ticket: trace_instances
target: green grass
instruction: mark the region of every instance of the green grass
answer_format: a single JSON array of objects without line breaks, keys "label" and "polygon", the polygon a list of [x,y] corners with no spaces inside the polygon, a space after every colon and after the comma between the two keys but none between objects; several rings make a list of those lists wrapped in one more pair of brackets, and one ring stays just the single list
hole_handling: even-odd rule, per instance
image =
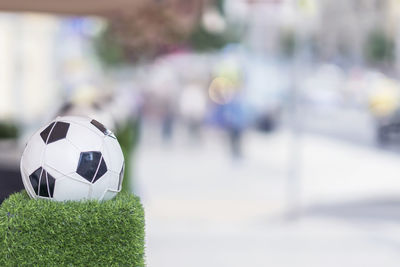
[{"label": "green grass", "polygon": [[30,199],[25,191],[11,195],[0,207],[0,266],[145,266],[144,259],[144,211],[138,197],[128,193],[120,193],[115,199],[102,202],[94,201],[72,202],[57,202],[46,200],[40,200]]}]

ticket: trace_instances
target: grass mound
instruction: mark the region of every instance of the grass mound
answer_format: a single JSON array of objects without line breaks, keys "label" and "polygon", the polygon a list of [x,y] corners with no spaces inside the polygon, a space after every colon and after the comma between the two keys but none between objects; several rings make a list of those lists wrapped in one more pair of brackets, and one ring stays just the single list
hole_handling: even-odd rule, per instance
[{"label": "grass mound", "polygon": [[115,199],[102,202],[94,201],[72,202],[59,202],[37,199],[31,199],[24,191],[12,195],[0,205],[0,266],[144,266],[144,211],[139,198],[127,193],[119,193]]}]

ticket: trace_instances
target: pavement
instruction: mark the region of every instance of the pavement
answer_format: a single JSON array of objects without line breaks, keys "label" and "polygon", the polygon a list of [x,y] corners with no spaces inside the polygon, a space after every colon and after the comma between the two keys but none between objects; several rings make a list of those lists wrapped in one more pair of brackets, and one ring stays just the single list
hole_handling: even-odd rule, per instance
[{"label": "pavement", "polygon": [[280,130],[270,134],[246,132],[243,142],[243,159],[236,159],[229,156],[228,141],[224,133],[214,129],[204,130],[201,140],[195,142],[188,137],[184,129],[178,129],[171,143],[165,145],[158,137],[158,128],[153,125],[145,125],[141,141],[134,157],[135,171],[135,191],[141,196],[146,212],[146,248],[148,267],[211,266],[308,266],[400,266],[400,155],[396,153],[317,134],[304,133],[300,135],[293,135],[287,130]]}]

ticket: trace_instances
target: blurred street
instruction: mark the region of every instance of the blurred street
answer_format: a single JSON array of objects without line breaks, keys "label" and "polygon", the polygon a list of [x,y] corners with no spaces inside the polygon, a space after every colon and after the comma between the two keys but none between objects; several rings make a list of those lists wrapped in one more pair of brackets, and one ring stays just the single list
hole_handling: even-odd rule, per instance
[{"label": "blurred street", "polygon": [[26,143],[34,132],[58,116],[85,116],[96,120],[114,133],[124,153],[125,173],[121,190],[138,194],[145,205],[146,220],[147,262],[149,267],[213,267],[258,266],[287,267],[340,266],[383,267],[400,266],[400,0],[293,0],[265,1],[243,0],[209,0],[119,1],[99,4],[94,0],[61,4],[39,0],[33,4],[8,1],[0,5],[0,66],[5,66],[0,73],[0,203],[11,194],[24,189],[20,176],[20,159]]},{"label": "blurred street", "polygon": [[296,216],[288,216],[287,181],[291,134],[285,129],[267,135],[249,131],[244,138],[245,148],[243,159],[229,159],[222,132],[210,128],[204,132],[200,143],[194,143],[188,139],[184,130],[179,128],[171,144],[160,144],[153,125],[146,123],[142,135],[142,139],[135,156],[135,170],[136,188],[145,205],[147,228],[147,260],[149,266],[267,266],[272,263],[276,266],[398,266],[400,262],[399,250],[400,246],[400,180],[397,176],[400,172],[399,155],[369,146],[362,146],[338,139],[314,134],[303,134],[299,139],[300,159],[299,168],[300,172]]}]

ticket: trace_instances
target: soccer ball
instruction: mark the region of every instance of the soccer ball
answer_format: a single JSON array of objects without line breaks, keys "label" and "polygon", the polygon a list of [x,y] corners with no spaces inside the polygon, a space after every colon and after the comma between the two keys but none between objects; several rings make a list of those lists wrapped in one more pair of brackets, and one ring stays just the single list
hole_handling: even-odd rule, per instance
[{"label": "soccer ball", "polygon": [[114,134],[97,121],[86,117],[67,116],[65,117],[58,117],[33,135],[28,142],[23,153],[20,166],[23,183],[28,194],[33,198],[44,198],[58,201],[90,199],[105,200],[113,198],[121,189],[124,171],[124,159],[121,148]]}]

